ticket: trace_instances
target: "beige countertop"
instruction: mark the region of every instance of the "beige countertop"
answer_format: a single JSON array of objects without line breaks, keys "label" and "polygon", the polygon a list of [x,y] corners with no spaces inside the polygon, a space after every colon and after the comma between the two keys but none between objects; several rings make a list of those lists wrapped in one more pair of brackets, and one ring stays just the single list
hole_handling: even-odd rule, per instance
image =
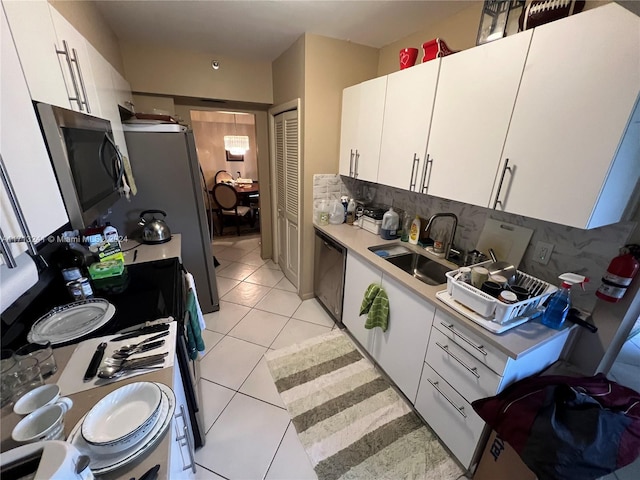
[{"label": "beige countertop", "polygon": [[125,264],[130,265],[136,263],[141,263],[176,257],[181,261],[181,234],[172,234],[171,240],[165,243],[159,244],[142,244],[132,239],[121,242],[121,247],[124,252]]},{"label": "beige countertop", "polygon": [[386,244],[400,243],[404,246],[426,255],[454,269],[459,268],[454,264],[450,263],[431,255],[421,247],[397,240],[384,240],[380,237],[358,227],[345,224],[321,226],[314,225],[316,229],[324,233],[348,249],[349,253],[357,255],[366,260],[387,275],[405,285],[408,289],[421,296],[441,310],[454,317],[472,331],[483,338],[491,345],[503,352],[511,358],[516,359],[564,332],[551,329],[534,320],[500,334],[495,334],[487,330],[476,323],[460,314],[436,298],[435,293],[445,289],[447,285],[430,286],[411,276],[369,250],[369,247]]},{"label": "beige countertop", "polygon": [[[65,437],[69,435],[76,424],[98,401],[111,392],[129,383],[144,381],[150,381],[162,383],[170,387],[173,387],[173,368],[179,368],[176,364],[175,367],[170,367],[155,371],[75,394],[69,395],[73,402],[73,406],[67,413],[64,421]],[[173,427],[173,421],[167,430],[155,446],[151,448],[135,461],[110,473],[102,475],[96,478],[105,479],[140,478],[144,473],[157,464],[160,464],[159,479],[168,478],[169,465],[172,436],[170,432]],[[20,445],[11,438],[11,431],[22,417],[12,412],[12,405],[6,405],[0,412],[0,451],[6,451]],[[71,345],[53,350],[58,367],[57,372],[47,379],[45,383],[56,383],[77,345]]]}]

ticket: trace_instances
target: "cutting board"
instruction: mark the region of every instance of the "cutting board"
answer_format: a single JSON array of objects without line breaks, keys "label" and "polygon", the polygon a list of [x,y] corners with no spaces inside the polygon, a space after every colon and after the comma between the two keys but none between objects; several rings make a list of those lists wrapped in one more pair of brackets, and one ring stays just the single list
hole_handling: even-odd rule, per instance
[{"label": "cutting board", "polygon": [[509,262],[518,268],[533,233],[532,229],[527,228],[488,218],[485,223],[477,244],[476,249],[484,253],[489,257],[489,248],[493,248],[498,260]]}]

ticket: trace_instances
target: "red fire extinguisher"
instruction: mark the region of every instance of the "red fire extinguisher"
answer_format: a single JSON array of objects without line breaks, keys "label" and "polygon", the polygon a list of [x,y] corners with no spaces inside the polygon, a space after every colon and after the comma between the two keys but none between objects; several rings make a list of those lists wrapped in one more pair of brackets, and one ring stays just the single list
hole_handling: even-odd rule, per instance
[{"label": "red fire extinguisher", "polygon": [[634,277],[640,268],[640,263],[636,257],[640,256],[640,246],[634,244],[626,246],[620,250],[620,255],[614,258],[611,262],[605,274],[602,278],[602,283],[596,292],[596,296],[608,302],[615,303],[619,301],[625,294]]}]

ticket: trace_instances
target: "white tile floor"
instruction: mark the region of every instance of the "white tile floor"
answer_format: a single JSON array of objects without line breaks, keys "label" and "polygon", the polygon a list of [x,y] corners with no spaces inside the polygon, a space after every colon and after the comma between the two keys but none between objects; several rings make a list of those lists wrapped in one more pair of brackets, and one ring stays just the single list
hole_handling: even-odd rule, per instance
[{"label": "white tile floor", "polygon": [[274,263],[260,259],[259,236],[252,237],[218,238],[214,239],[214,254],[221,265],[216,269],[221,311],[205,315],[207,329],[204,333],[207,350],[201,362],[202,389],[206,434],[206,445],[196,452],[197,479],[280,480],[292,479],[304,480],[317,478],[301,445],[274,384],[263,356],[270,349],[276,349],[330,331],[335,324],[315,300],[300,301],[294,287]]}]

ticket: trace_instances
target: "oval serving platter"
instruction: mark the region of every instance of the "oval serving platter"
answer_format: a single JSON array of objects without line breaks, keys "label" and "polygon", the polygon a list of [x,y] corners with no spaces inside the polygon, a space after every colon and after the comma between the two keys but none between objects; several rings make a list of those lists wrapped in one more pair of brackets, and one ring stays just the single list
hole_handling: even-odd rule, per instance
[{"label": "oval serving platter", "polygon": [[115,313],[115,307],[105,299],[95,298],[79,301],[53,308],[46,314],[38,319],[33,325],[27,337],[28,341],[32,343],[42,343],[48,341],[55,345],[74,340],[94,331],[108,322]]}]

